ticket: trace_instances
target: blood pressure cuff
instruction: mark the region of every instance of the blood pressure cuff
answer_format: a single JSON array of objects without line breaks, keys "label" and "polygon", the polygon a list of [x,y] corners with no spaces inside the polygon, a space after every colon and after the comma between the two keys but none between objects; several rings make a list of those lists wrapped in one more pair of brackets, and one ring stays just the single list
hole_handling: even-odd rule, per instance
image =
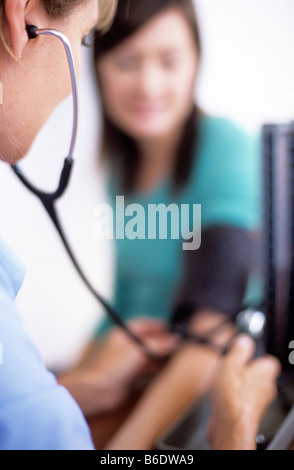
[{"label": "blood pressure cuff", "polygon": [[241,310],[253,262],[254,244],[253,239],[247,231],[227,226],[215,226],[203,231],[201,245],[198,250],[185,252],[184,274],[182,283],[172,317],[172,323],[185,323],[191,315],[202,309],[209,309],[226,314],[233,318]]}]

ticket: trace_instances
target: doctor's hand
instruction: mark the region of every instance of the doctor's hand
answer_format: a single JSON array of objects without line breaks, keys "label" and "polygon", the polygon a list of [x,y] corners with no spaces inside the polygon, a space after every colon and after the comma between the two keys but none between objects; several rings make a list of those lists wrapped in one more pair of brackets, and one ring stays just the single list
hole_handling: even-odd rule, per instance
[{"label": "doctor's hand", "polygon": [[[147,378],[161,368],[163,363],[150,358],[144,352],[122,329],[115,327],[110,332],[98,345],[91,345],[91,350],[86,361],[82,361],[80,365],[72,371],[59,378],[59,383],[66,387],[77,401],[86,416],[114,410],[123,403],[138,382]],[[164,322],[149,318],[136,318],[128,323],[129,328],[135,333],[154,354],[161,356],[167,356],[173,352],[177,346],[177,340],[175,336],[170,334]]]},{"label": "doctor's hand", "polygon": [[241,335],[236,339],[227,355],[223,358],[211,390],[211,396],[213,412],[209,424],[209,439],[213,449],[218,450],[256,450],[255,440],[262,417],[270,404],[276,396],[276,380],[280,371],[279,361],[273,357],[269,356],[252,360],[255,348],[254,342],[247,336]]}]

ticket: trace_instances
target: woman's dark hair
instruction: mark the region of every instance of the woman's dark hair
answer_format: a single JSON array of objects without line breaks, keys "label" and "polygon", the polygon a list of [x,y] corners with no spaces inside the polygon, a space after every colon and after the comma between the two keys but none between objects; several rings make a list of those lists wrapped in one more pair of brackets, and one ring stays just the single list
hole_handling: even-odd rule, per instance
[{"label": "woman's dark hair", "polygon": [[[140,29],[144,24],[163,11],[172,8],[178,8],[184,15],[191,29],[199,57],[201,50],[200,35],[193,0],[119,0],[117,10],[111,27],[106,34],[97,34],[94,46],[94,60],[96,65],[100,58],[117,46]],[[121,177],[121,190],[126,194],[131,192],[134,187],[136,174],[140,158],[135,141],[115,125],[108,117],[103,108],[102,138],[101,145],[102,158],[111,162],[115,168],[119,168]],[[178,189],[184,185],[188,179],[198,138],[198,121],[201,113],[196,104],[191,108],[191,112],[185,124],[181,140],[179,144],[173,175],[173,186]],[[95,66],[99,88],[101,90],[99,74]]]}]

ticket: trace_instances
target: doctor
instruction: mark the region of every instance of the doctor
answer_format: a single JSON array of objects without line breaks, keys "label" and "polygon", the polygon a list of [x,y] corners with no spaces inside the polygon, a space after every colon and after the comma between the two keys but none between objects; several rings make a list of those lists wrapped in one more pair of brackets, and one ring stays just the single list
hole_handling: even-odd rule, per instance
[{"label": "doctor", "polygon": [[[53,29],[66,36],[70,43],[77,74],[80,70],[81,46],[93,28],[104,29],[111,23],[117,0],[0,0],[0,159],[13,165],[26,154],[38,132],[55,108],[70,92],[70,73],[65,51],[57,37],[49,35],[33,34],[40,29]],[[38,352],[28,337],[14,302],[24,277],[24,267],[16,258],[4,241],[0,237],[0,343],[1,347],[0,368],[0,449],[94,449],[90,433],[81,411],[67,390],[58,384],[55,377],[45,369]],[[100,410],[112,408],[125,396],[126,383],[144,367],[148,361],[145,355],[119,331],[115,330],[109,337],[104,354],[100,356],[92,389],[99,402]],[[160,353],[170,349],[171,342],[160,324],[141,320],[132,326],[138,336]],[[83,387],[88,381],[88,375],[86,370],[78,386]],[[111,345],[116,344],[115,351]]]},{"label": "doctor", "polygon": [[[55,29],[66,35],[72,46],[73,55],[78,73],[80,68],[81,44],[93,27],[105,27],[111,19],[115,8],[115,0],[14,0],[0,0],[0,159],[11,164],[15,163],[27,153],[36,135],[60,101],[70,92],[69,72],[65,52],[55,37],[40,36],[30,40],[26,25],[35,25],[39,28]],[[92,449],[93,445],[88,427],[79,408],[66,389],[58,385],[54,376],[46,370],[37,351],[27,336],[14,301],[24,277],[24,267],[16,258],[4,241],[0,238],[0,336],[1,350],[0,381],[0,449]],[[120,353],[112,368],[108,367],[107,353],[101,360],[96,387],[102,409],[113,406],[122,388],[121,377],[122,364],[127,360],[128,367],[133,357],[134,368],[128,370],[135,372],[143,361],[135,345],[121,344],[124,354]],[[150,325],[139,324],[137,334],[150,334]],[[109,341],[117,341],[120,333],[116,332]]]}]

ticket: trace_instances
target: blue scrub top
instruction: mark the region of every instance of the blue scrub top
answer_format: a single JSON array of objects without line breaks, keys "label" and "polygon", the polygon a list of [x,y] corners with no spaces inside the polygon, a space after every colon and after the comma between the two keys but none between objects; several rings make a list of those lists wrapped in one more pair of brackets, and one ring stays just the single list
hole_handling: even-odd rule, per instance
[{"label": "blue scrub top", "polygon": [[53,374],[47,371],[38,352],[26,333],[22,320],[15,306],[15,298],[23,282],[25,268],[0,237],[0,344],[1,348],[0,379],[0,450],[94,450],[89,429],[80,409],[67,390],[58,384]]},{"label": "blue scrub top", "polygon": [[[227,119],[218,117],[204,116],[200,121],[198,146],[195,150],[193,164],[189,181],[176,197],[171,190],[171,181],[167,179],[159,184],[154,190],[144,194],[138,193],[125,197],[125,206],[135,203],[142,205],[147,214],[149,204],[183,204],[201,204],[201,230],[212,226],[223,225],[241,228],[250,231],[258,231],[261,225],[261,177],[260,140],[259,136],[250,136],[241,128]],[[137,239],[131,240],[126,237],[115,241],[116,259],[116,268],[114,302],[115,310],[126,320],[140,316],[168,319],[172,312],[175,300],[182,277],[184,253],[182,247],[183,240],[169,238],[165,240]],[[251,278],[245,303],[258,303],[261,299],[262,284],[260,279]],[[114,323],[105,317],[94,335],[98,337],[106,333]],[[113,178],[110,189],[110,198],[115,214],[116,206],[116,197],[119,193]],[[125,225],[131,219],[125,217]]]}]

